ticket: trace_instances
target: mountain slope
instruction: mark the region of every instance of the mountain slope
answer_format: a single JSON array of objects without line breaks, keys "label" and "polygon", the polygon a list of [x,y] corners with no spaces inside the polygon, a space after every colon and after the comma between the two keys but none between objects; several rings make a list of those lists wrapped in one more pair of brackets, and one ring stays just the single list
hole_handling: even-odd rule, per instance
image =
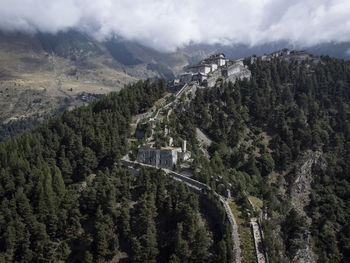
[{"label": "mountain slope", "polygon": [[[132,83],[140,79],[147,79],[162,78],[171,79],[176,75],[180,74],[190,65],[195,63],[213,53],[224,52],[228,57],[237,58],[258,54],[268,53],[289,45],[281,42],[252,47],[241,45],[226,46],[218,44],[214,45],[194,44],[180,48],[173,52],[165,53],[154,50],[137,43],[116,38],[112,38],[103,42],[99,42],[86,34],[72,30],[64,32],[60,32],[54,35],[41,33],[30,35],[22,33],[0,33],[0,106],[2,110],[0,114],[0,140],[6,136],[14,134],[32,126],[51,115],[61,111],[83,103],[108,92],[118,90],[126,84]],[[349,58],[348,50],[350,47],[348,43],[330,43],[308,48],[316,54],[331,54]]]},{"label": "mountain slope", "polygon": [[[117,91],[127,84],[132,83],[140,79],[159,77],[164,76],[150,67],[143,61],[135,65],[125,65],[127,61],[118,61],[105,43],[100,43],[85,35],[75,31],[69,31],[55,35],[45,34],[28,35],[20,33],[6,34],[0,32],[0,106],[2,110],[0,116],[2,127],[1,137],[12,133],[15,127],[19,127],[18,123],[22,123],[22,126],[30,126],[31,121],[35,122],[63,109],[78,105],[95,97],[95,94],[105,94],[111,91]],[[119,52],[127,54],[124,48]],[[131,58],[125,57],[130,64]],[[120,45],[114,48],[120,50]]]},{"label": "mountain slope", "polygon": [[128,152],[130,146],[127,138],[130,132],[130,123],[132,116],[146,111],[164,94],[167,84],[163,81],[140,81],[116,93],[112,93],[99,100],[52,118],[34,130],[11,138],[0,144],[0,262],[160,262],[221,262],[225,259],[232,263],[232,243],[225,243],[230,234],[224,208],[214,195],[208,195],[207,200],[201,200],[183,184],[173,181],[157,169],[140,169],[137,177],[121,165],[120,158]]},{"label": "mountain slope", "polygon": [[[41,117],[52,113],[61,107],[66,108],[73,105],[79,105],[83,101],[79,99],[79,95],[83,92],[94,94],[104,94],[113,90],[118,90],[125,84],[136,81],[138,79],[124,73],[120,67],[109,67],[104,64],[113,63],[113,59],[105,56],[98,45],[87,42],[85,47],[74,46],[69,42],[69,48],[62,47],[64,45],[50,46],[49,41],[44,41],[42,36],[32,36],[20,34],[5,35],[1,33],[0,38],[0,105],[2,109],[0,119],[2,123],[6,123],[12,120],[24,119],[34,116]],[[77,43],[84,43],[86,42],[80,41]]]},{"label": "mountain slope", "polygon": [[[167,125],[171,131],[170,135],[158,137],[155,145],[167,143],[170,136],[175,143],[186,138],[187,148],[191,151],[193,178],[209,185],[219,193],[224,194],[228,188],[234,198],[242,207],[247,219],[259,215],[265,235],[265,246],[270,262],[349,262],[349,224],[350,212],[348,208],[350,183],[349,175],[350,115],[350,63],[342,60],[326,57],[321,58],[321,63],[317,63],[272,57],[271,59],[244,60],[252,73],[252,79],[220,84],[213,88],[199,88],[194,96],[191,92],[182,95],[181,101],[168,118],[160,126]],[[205,152],[196,139],[196,132],[198,128],[213,141]],[[250,201],[251,196],[263,199],[262,210],[255,212]]]}]

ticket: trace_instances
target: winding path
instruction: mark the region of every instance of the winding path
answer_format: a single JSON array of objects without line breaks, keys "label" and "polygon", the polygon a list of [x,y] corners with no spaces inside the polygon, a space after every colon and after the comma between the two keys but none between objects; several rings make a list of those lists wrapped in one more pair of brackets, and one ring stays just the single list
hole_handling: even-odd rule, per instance
[{"label": "winding path", "polygon": [[[235,263],[241,263],[241,256],[240,243],[238,231],[238,226],[234,217],[227,201],[221,196],[215,192],[213,192],[215,197],[221,202],[224,207],[227,217],[232,228],[232,237],[234,245],[233,249],[235,256]],[[205,184],[176,172],[164,168],[160,168],[161,170],[173,179],[184,183],[189,186],[191,190],[198,194],[203,194],[207,191],[211,191],[211,188]],[[175,94],[175,100],[162,107],[157,111],[156,116],[152,119],[156,120],[159,113],[162,109],[166,109],[170,107],[178,101],[179,97],[190,87],[187,83]],[[134,161],[129,160],[128,154],[121,159],[122,163],[128,167],[142,166],[152,168],[159,168],[154,166]],[[137,119],[136,124],[141,120],[145,118],[150,118],[154,111],[150,111],[143,114]],[[167,119],[169,119],[170,112],[173,111],[171,107],[167,115]],[[153,134],[153,128],[152,130],[152,136]]]},{"label": "winding path", "polygon": [[[232,227],[232,238],[234,242],[234,248],[233,248],[235,255],[235,263],[241,263],[241,256],[240,243],[237,224],[227,201],[220,195],[214,192],[214,196],[216,196],[223,205],[225,209],[228,219]],[[207,190],[211,191],[210,187],[198,181],[183,175],[170,170],[164,168],[160,168],[164,173],[168,175],[175,180],[182,182],[189,186],[193,191],[199,194],[203,194]],[[129,160],[127,156],[123,156],[122,163],[130,167],[141,166],[151,168],[155,168],[159,169],[159,168],[151,165],[145,164],[135,161]]]}]

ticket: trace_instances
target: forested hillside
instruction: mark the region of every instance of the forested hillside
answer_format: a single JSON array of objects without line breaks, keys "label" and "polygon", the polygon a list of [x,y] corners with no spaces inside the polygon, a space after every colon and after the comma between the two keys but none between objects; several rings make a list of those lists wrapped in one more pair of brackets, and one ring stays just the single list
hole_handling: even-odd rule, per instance
[{"label": "forested hillside", "polygon": [[[169,121],[170,127],[174,127],[173,136],[175,142],[177,137],[185,137],[190,143],[189,147],[194,154],[193,168],[197,179],[203,181],[222,194],[226,187],[231,190],[241,206],[253,211],[247,197],[252,195],[264,200],[264,205],[267,218],[264,222],[265,246],[271,262],[291,262],[308,243],[308,231],[312,231],[310,244],[319,262],[348,262],[350,258],[350,224],[349,194],[350,186],[350,63],[345,61],[322,56],[320,64],[301,63],[296,61],[287,62],[279,59],[268,61],[258,60],[252,64],[248,58],[246,62],[252,72],[252,79],[229,83],[223,83],[215,88],[198,89],[195,97],[182,98],[183,102]],[[303,188],[296,190],[298,181],[296,176],[302,160],[306,158],[306,163],[314,161],[308,158],[310,152],[318,154],[325,164],[322,168],[312,165],[311,191],[305,193],[305,198],[310,200],[305,207],[291,202],[295,193],[303,192]],[[209,158],[199,145],[196,136],[196,128],[200,128],[213,142],[208,149]]]},{"label": "forested hillside", "polygon": [[[12,138],[0,144],[0,197],[1,201],[0,228],[0,262],[105,262],[110,260],[124,262],[202,262],[209,259],[213,262],[232,262],[232,242],[224,242],[230,235],[230,229],[222,206],[209,195],[200,199],[182,184],[172,182],[159,171],[142,169],[136,177],[127,170],[121,167],[120,158],[126,153],[129,146],[127,141],[131,116],[144,111],[163,95],[166,86],[164,81],[151,82],[141,81],[133,85],[126,87],[118,93],[112,93],[100,100],[92,102],[87,106],[68,111],[50,120],[34,130]],[[203,209],[209,213],[203,213]]]},{"label": "forested hillside", "polygon": [[[36,129],[11,138],[0,144],[0,262],[104,262],[108,261],[133,262],[233,262],[231,231],[221,204],[210,195],[201,197],[193,194],[182,184],[171,181],[158,170],[141,169],[137,178],[121,166],[119,159],[142,140],[135,143],[128,141],[132,116],[146,111],[165,94],[166,85],[164,81],[141,81],[120,91],[50,119]],[[199,88],[195,94],[183,95],[167,118],[157,126],[155,137],[157,146],[165,144],[166,139],[160,135],[164,125],[170,126],[175,145],[186,138],[193,160],[190,167],[194,178],[208,184],[215,192],[224,195],[229,189],[244,218],[261,217],[265,235],[264,246],[271,262],[289,262],[308,256],[319,262],[348,262],[350,258],[350,217],[349,202],[350,176],[350,63],[322,56],[320,64],[301,63],[296,61],[287,62],[277,58],[270,61],[245,61],[252,73],[252,78],[230,83],[218,82],[215,88]],[[306,163],[311,163],[308,181],[312,187],[307,191],[302,191],[306,186],[299,183],[307,176],[301,172]],[[200,145],[195,129],[200,129],[212,142],[210,146]],[[253,198],[263,201],[260,211],[254,208]],[[305,202],[296,202],[295,194],[304,194]]]}]

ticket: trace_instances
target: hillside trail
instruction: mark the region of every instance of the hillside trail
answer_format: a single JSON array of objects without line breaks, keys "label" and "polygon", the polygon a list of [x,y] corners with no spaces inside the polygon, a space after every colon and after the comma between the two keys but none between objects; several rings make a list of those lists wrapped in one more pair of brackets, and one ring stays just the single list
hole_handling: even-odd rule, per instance
[{"label": "hillside trail", "polygon": [[[161,98],[162,102],[158,110],[153,107],[145,113],[134,116],[131,125],[135,127],[141,121],[145,119],[151,119],[157,121],[158,119],[159,112],[166,110],[172,111],[172,106],[176,105],[180,97],[186,90],[192,88],[186,84],[180,91],[176,93],[174,101],[164,105],[165,99]],[[222,204],[225,210],[228,219],[231,225],[232,229],[232,238],[234,246],[233,249],[235,256],[235,263],[241,263],[241,258],[240,241],[238,231],[238,226],[236,221],[227,201],[220,195],[215,192],[214,194],[219,200]],[[172,179],[183,182],[191,188],[195,193],[203,194],[203,190],[211,190],[210,187],[202,183],[187,176],[164,168],[160,168],[165,174],[169,175]],[[149,167],[159,169],[159,167],[154,166],[130,160],[128,154],[122,158],[122,162],[129,165],[139,165],[145,167]],[[169,117],[167,114],[167,118]],[[153,135],[153,128],[152,133]]]}]

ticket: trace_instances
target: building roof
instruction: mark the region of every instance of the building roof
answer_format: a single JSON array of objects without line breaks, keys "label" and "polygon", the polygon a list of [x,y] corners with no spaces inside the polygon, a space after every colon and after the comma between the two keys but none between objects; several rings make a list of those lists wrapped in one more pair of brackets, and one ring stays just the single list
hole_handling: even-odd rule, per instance
[{"label": "building roof", "polygon": [[182,151],[181,147],[177,147],[165,146],[166,147],[161,147],[160,150],[171,150]]},{"label": "building roof", "polygon": [[224,53],[216,53],[218,54],[214,54],[208,57],[209,59],[213,59],[216,58],[214,59],[221,58],[225,58],[225,57]]},{"label": "building roof", "polygon": [[211,65],[207,64],[196,64],[198,65],[194,65],[189,68],[192,68],[205,67],[211,67]]},{"label": "building roof", "polygon": [[186,72],[180,75],[182,76],[189,75],[193,75],[193,73],[191,72]]}]

